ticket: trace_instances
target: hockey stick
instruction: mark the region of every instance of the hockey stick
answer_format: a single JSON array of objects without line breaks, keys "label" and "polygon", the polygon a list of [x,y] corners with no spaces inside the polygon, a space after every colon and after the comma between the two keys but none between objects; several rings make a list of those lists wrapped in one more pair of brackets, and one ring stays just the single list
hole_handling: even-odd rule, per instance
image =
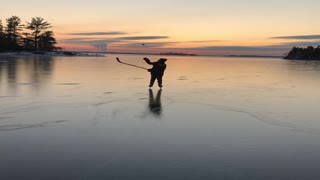
[{"label": "hockey stick", "polygon": [[147,70],[149,69],[142,67],[131,64],[125,63],[121,61],[120,60],[118,57],[116,58],[119,63],[131,66],[138,68],[144,69]]}]

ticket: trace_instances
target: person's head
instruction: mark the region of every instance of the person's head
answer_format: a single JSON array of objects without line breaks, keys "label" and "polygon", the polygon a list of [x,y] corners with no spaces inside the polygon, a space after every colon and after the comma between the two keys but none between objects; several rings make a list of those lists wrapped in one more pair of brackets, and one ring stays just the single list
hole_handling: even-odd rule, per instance
[{"label": "person's head", "polygon": [[161,58],[157,61],[159,62],[164,63],[168,60],[164,58]]}]

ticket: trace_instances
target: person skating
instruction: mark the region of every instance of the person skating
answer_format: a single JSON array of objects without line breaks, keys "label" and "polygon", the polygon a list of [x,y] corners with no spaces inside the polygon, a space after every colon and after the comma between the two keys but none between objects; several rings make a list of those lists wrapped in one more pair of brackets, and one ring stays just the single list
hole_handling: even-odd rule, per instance
[{"label": "person skating", "polygon": [[151,77],[149,87],[151,88],[154,84],[154,83],[157,78],[158,85],[161,89],[162,87],[162,78],[164,74],[165,68],[166,70],[166,66],[165,62],[168,60],[164,58],[161,58],[157,61],[156,62],[152,62],[147,58],[145,56],[144,60],[150,65],[152,65],[154,66],[150,69],[147,70],[151,73]]}]

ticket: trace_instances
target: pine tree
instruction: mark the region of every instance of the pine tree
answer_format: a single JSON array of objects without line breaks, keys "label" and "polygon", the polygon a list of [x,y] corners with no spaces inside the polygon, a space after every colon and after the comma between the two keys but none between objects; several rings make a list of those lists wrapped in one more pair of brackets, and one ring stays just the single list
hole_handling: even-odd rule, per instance
[{"label": "pine tree", "polygon": [[17,50],[19,47],[19,43],[21,36],[20,31],[22,31],[23,26],[21,23],[21,19],[17,16],[13,16],[7,19],[6,18],[7,25],[5,30],[6,34],[6,38],[9,44],[9,50]]},{"label": "pine tree", "polygon": [[36,17],[32,18],[31,22],[27,22],[27,24],[26,28],[32,31],[32,33],[31,33],[33,37],[35,45],[35,49],[38,50],[39,50],[39,37],[43,32],[44,31],[52,27],[51,24],[44,20],[43,18],[39,17]]},{"label": "pine tree", "polygon": [[53,45],[57,44],[56,40],[53,36],[53,32],[51,31],[46,31],[40,35],[38,41],[39,50],[44,51],[53,51],[58,49]]}]

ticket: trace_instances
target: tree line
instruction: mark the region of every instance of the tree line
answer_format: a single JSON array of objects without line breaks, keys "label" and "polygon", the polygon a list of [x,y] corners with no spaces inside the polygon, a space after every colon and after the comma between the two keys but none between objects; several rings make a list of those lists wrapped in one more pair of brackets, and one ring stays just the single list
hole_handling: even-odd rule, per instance
[{"label": "tree line", "polygon": [[40,17],[35,17],[30,20],[32,21],[27,21],[24,25],[21,20],[18,16],[12,16],[5,20],[5,26],[0,18],[0,52],[17,51],[50,51],[61,50],[61,48],[54,46],[57,44],[53,31],[50,30],[52,27],[50,23]]},{"label": "tree line", "polygon": [[304,60],[320,60],[320,45],[316,47],[311,46],[305,47],[307,48],[299,47],[293,47],[286,57],[284,58],[287,59]]}]

